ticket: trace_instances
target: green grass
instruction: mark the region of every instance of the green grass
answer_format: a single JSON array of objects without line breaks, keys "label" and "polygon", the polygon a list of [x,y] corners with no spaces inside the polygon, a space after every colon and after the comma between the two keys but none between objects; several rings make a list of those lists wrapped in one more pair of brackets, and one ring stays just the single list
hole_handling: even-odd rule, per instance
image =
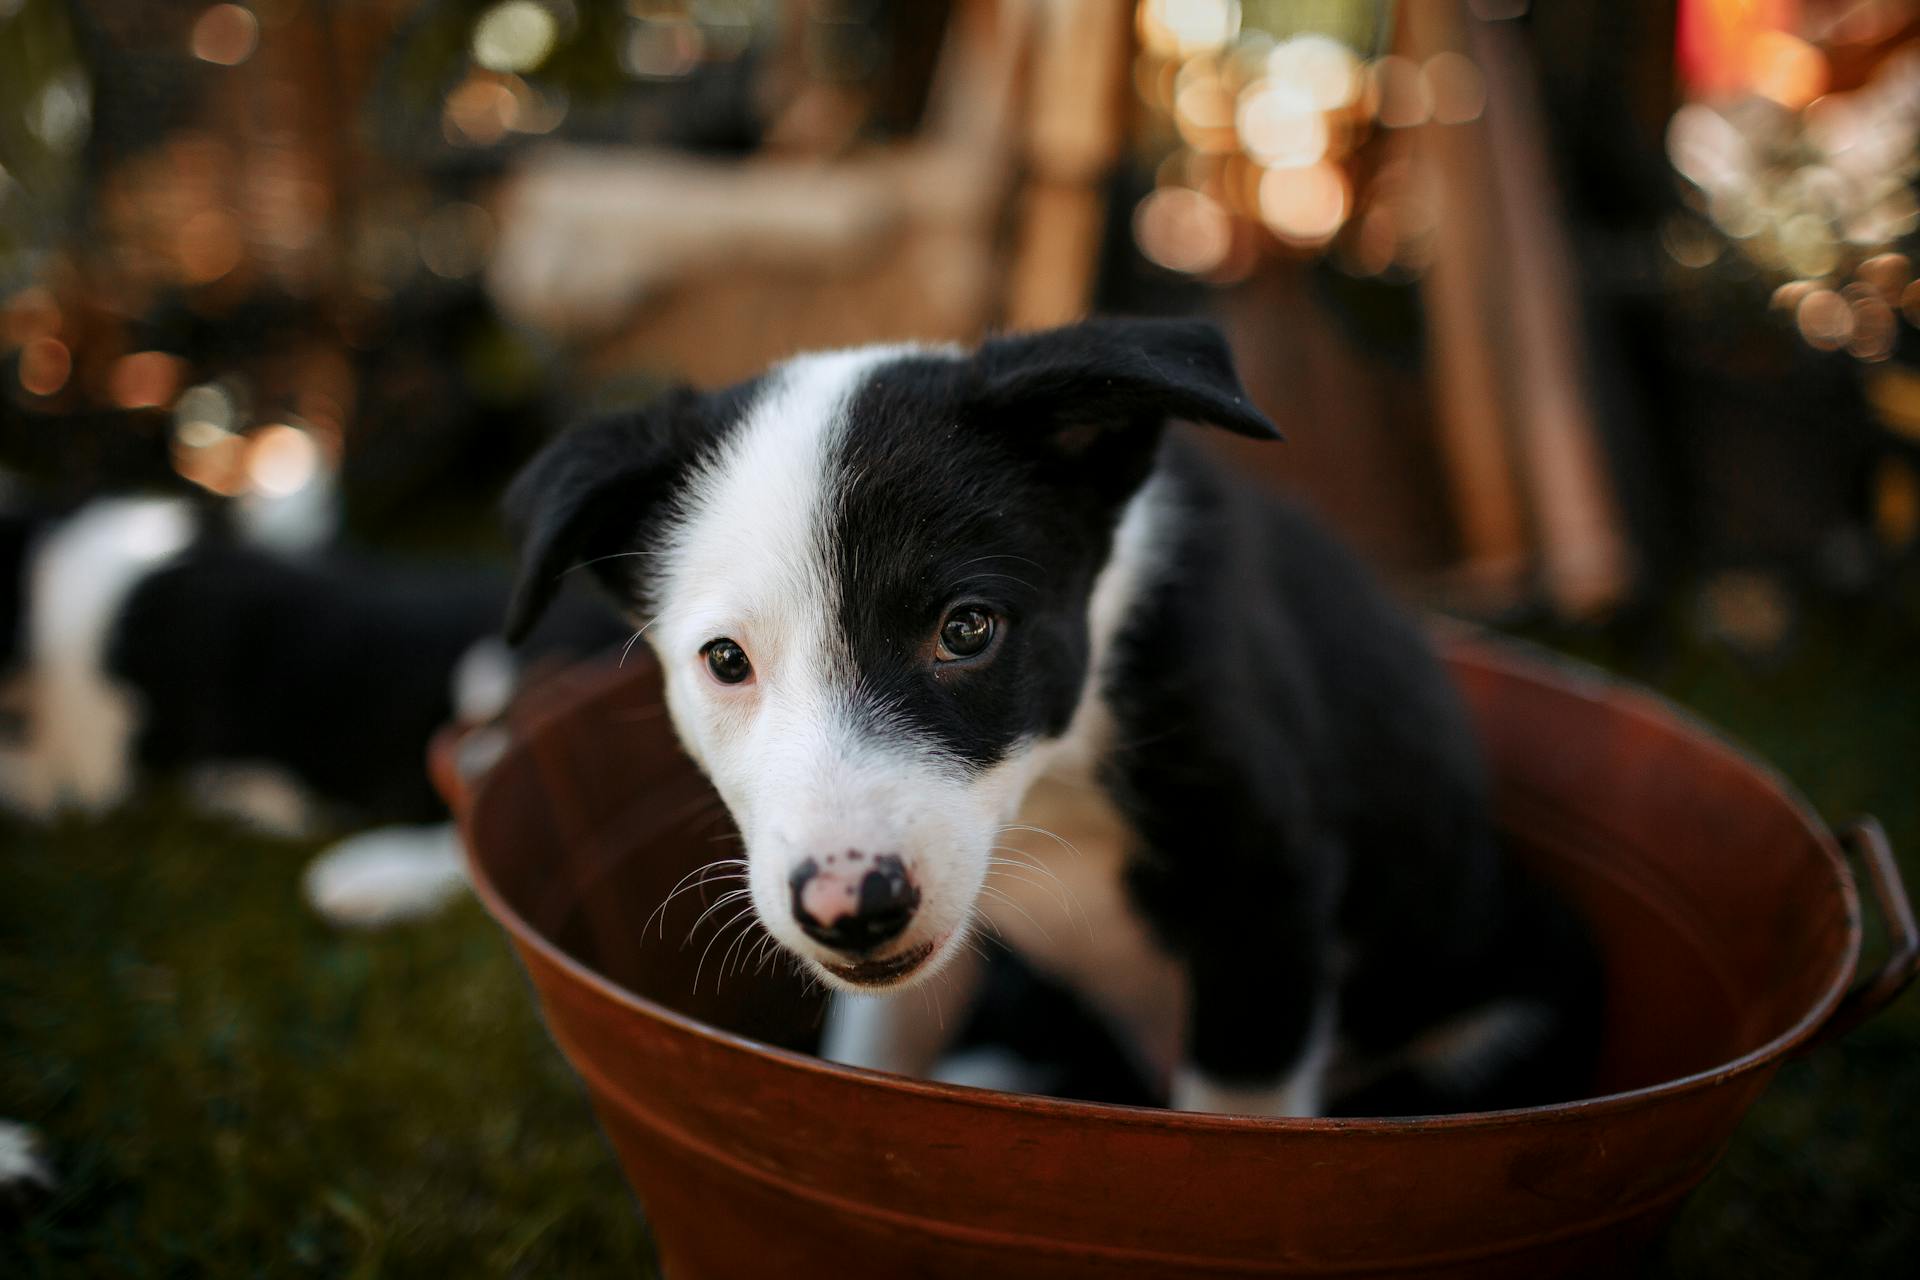
[{"label": "green grass", "polygon": [[0,1275],[295,1274],[645,1275],[650,1251],[630,1197],[579,1088],[540,1028],[528,985],[497,931],[471,901],[428,925],[368,935],[337,933],[315,921],[298,897],[297,878],[311,847],[244,837],[158,798],[98,824],[69,823],[51,831],[0,828],[0,1113],[43,1128],[62,1181],[57,1195],[26,1207],[0,1205]]},{"label": "green grass", "polygon": [[[0,1276],[92,1274],[563,1275],[646,1274],[648,1239],[578,1087],[540,1028],[528,988],[501,936],[471,902],[428,924],[371,935],[337,934],[313,920],[298,900],[297,877],[313,847],[241,836],[156,794],[106,821],[41,829],[0,825],[0,1114],[41,1127],[62,1180],[57,1194],[0,1206]],[[1789,1066],[1737,1136],[1720,1171],[1687,1206],[1655,1270],[1679,1278],[1909,1275],[1920,1250],[1920,1000],[1913,998],[1842,1043]],[[1870,810],[1884,819],[1914,883],[1920,885],[1920,635],[1911,608],[1814,620],[1785,659],[1762,671],[1692,642],[1633,649],[1597,635],[1545,637],[1587,656],[1641,673],[1778,764],[1833,821]]]}]

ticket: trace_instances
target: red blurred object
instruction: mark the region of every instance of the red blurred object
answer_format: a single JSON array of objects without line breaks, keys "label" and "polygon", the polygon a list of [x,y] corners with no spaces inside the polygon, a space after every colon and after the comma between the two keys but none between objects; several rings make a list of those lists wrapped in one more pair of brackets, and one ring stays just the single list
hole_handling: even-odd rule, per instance
[{"label": "red blurred object", "polygon": [[1675,28],[1675,63],[1688,97],[1699,99],[1716,99],[1738,96],[1750,90],[1756,41],[1775,33],[1796,31],[1800,14],[1799,0],[1678,0]]}]

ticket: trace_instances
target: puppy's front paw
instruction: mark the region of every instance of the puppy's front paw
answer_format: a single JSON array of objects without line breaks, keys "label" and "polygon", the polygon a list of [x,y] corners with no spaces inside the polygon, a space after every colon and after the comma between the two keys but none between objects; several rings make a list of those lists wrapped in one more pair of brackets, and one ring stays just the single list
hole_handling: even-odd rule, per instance
[{"label": "puppy's front paw", "polygon": [[1172,1109],[1207,1113],[1277,1117],[1312,1117],[1321,1114],[1323,1105],[1321,1072],[1298,1071],[1273,1083],[1221,1081],[1189,1065],[1176,1070],[1172,1082],[1170,1105]]},{"label": "puppy's front paw", "polygon": [[58,1182],[43,1152],[43,1143],[37,1131],[17,1122],[0,1119],[0,1197],[17,1198],[34,1189],[53,1190]]},{"label": "puppy's front paw", "polygon": [[335,925],[351,927],[376,927],[433,914],[453,899],[466,883],[455,832],[450,824],[424,827],[397,826],[375,829],[347,839],[316,856],[303,875],[305,897],[316,912]]}]

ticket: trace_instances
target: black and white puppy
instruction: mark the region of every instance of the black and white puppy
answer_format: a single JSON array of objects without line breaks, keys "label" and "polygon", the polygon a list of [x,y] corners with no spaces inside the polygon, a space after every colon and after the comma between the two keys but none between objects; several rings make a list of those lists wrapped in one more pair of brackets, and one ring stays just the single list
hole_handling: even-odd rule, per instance
[{"label": "black and white puppy", "polygon": [[1276,432],[1246,398],[1220,334],[1203,323],[1108,319],[959,349],[887,346],[802,356],[726,391],[676,393],[642,411],[589,424],[558,439],[518,479],[507,500],[524,548],[508,638],[529,630],[564,572],[583,564],[617,595],[660,658],[673,724],[730,809],[744,839],[752,904],[771,935],[836,992],[824,1052],[859,1065],[923,1074],[941,1049],[938,1002],[897,994],[940,973],[964,989],[980,968],[968,935],[986,926],[1110,1018],[1181,1109],[1284,1115],[1429,1110],[1540,1098],[1571,1088],[1589,976],[1559,912],[1522,886],[1500,855],[1470,725],[1417,627],[1387,603],[1345,551],[1287,506],[1231,477],[1167,423],[1182,419],[1260,438]]},{"label": "black and white puppy", "polygon": [[[8,716],[0,741],[0,807],[40,820],[66,809],[97,814],[119,805],[145,773],[183,774],[194,797],[209,807],[288,835],[326,820],[424,822],[446,816],[427,779],[424,754],[432,733],[451,718],[486,719],[501,709],[519,675],[497,632],[511,584],[493,567],[397,564],[317,548],[298,555],[265,546],[178,497],[115,496],[56,511],[40,510],[21,497],[0,502],[0,688]],[[553,614],[521,659],[594,652],[621,637],[617,624],[599,604],[574,599]]]}]

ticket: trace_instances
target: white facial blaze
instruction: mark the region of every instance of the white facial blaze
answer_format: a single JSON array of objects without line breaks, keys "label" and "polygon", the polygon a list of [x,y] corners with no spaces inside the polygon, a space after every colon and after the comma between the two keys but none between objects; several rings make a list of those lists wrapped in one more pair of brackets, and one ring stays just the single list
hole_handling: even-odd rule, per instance
[{"label": "white facial blaze", "polygon": [[[922,977],[961,945],[1004,801],[906,738],[874,731],[840,622],[839,589],[827,519],[849,401],[875,366],[912,352],[913,348],[871,348],[799,358],[777,370],[717,458],[691,483],[682,519],[668,537],[657,586],[658,615],[645,631],[665,670],[669,708],[684,743],[707,771],[745,837],[753,904],[769,931],[793,952],[814,960],[840,959],[802,934],[793,918],[788,878],[805,859],[857,850],[867,856],[898,855],[920,894],[920,909],[892,952],[941,943]],[[700,651],[720,636],[735,640],[753,663],[751,682],[725,687],[709,677]]]}]

